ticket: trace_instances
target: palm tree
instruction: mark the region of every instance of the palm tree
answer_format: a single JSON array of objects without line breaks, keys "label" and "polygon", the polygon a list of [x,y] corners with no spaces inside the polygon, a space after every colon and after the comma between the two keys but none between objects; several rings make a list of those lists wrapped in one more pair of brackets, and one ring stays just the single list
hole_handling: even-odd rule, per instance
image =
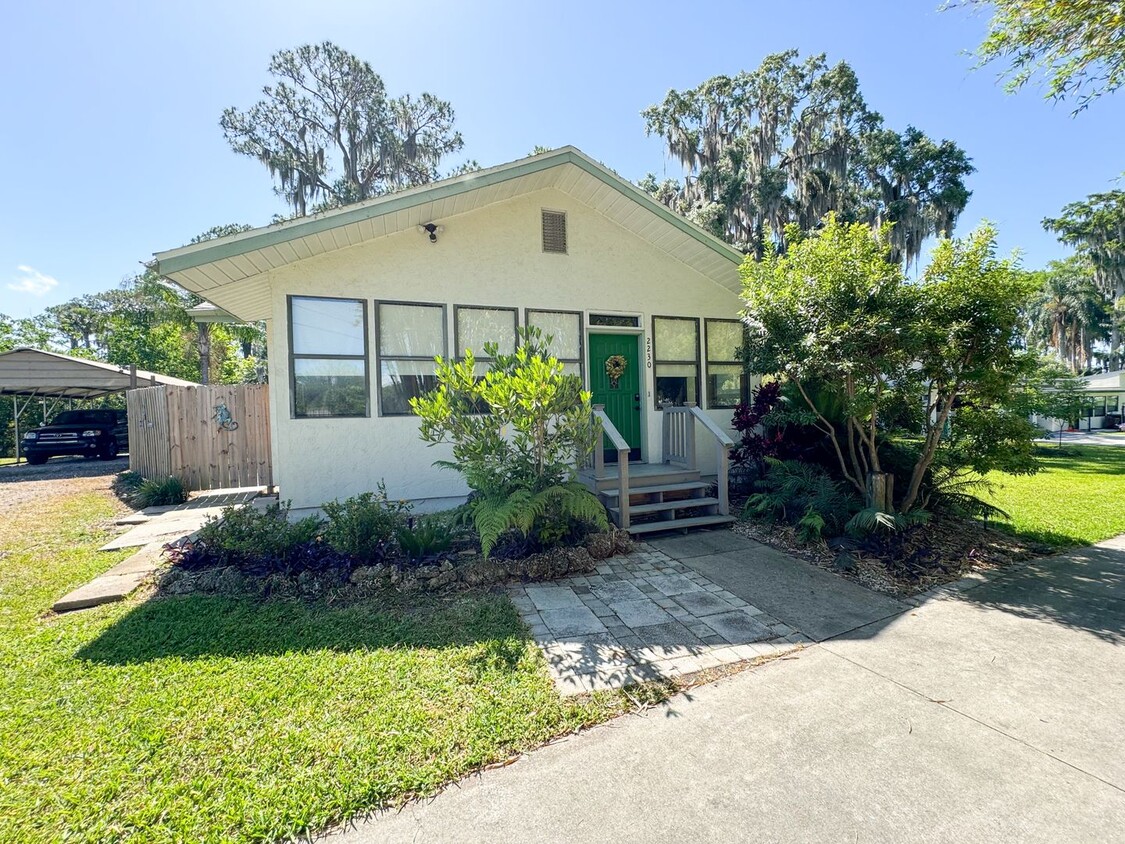
[{"label": "palm tree", "polygon": [[1093,362],[1094,344],[1108,337],[1109,314],[1104,296],[1095,284],[1093,271],[1089,264],[1079,258],[1072,258],[1065,261],[1052,262],[1047,270],[1042,272],[1041,287],[1031,302],[1029,344],[1053,353],[1075,373],[1087,370]]}]

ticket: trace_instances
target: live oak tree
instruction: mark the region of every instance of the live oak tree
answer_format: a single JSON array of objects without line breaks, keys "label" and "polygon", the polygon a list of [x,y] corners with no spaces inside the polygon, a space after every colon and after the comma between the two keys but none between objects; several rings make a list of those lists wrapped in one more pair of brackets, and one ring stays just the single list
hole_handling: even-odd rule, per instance
[{"label": "live oak tree", "polygon": [[974,169],[966,153],[951,141],[936,142],[911,126],[901,133],[884,126],[881,116],[867,107],[853,69],[844,62],[829,67],[823,54],[801,60],[796,49],[768,56],[756,70],[711,78],[691,90],[669,92],[662,103],[643,110],[647,133],[664,138],[668,151],[686,170],[683,181],[648,176],[640,185],[660,201],[747,252],[761,257],[769,243],[784,252],[787,226],[794,224],[802,231],[812,231],[830,211],[841,219],[865,222],[876,228],[895,222],[887,235],[892,259],[909,263],[919,258],[925,238],[950,231],[971,196],[963,181]]},{"label": "live oak tree", "polygon": [[[383,80],[368,63],[329,42],[277,52],[271,59],[268,72],[278,81],[263,88],[264,98],[244,111],[228,107],[219,122],[232,149],[261,161],[277,182],[276,190],[301,217],[311,210],[359,201],[437,179],[441,160],[463,148],[462,136],[454,128],[454,111],[450,103],[431,94],[388,96]],[[471,162],[458,170],[475,169]]]},{"label": "live oak tree", "polygon": [[[749,331],[745,358],[751,371],[780,374],[795,386],[836,455],[842,477],[877,511],[909,513],[919,503],[926,477],[938,456],[956,408],[973,408],[966,416],[984,436],[990,429],[1003,430],[1017,449],[1031,437],[1028,427],[1002,408],[1035,363],[1035,356],[1021,350],[1024,305],[1029,291],[1026,277],[995,254],[995,231],[986,225],[963,240],[941,240],[920,280],[911,283],[892,256],[889,228],[873,229],[865,223],[846,223],[829,213],[821,230],[804,237],[794,226],[789,232],[789,251],[784,255],[768,244],[762,261],[748,257],[742,265],[744,316]],[[887,434],[885,412],[891,407],[921,407],[912,436],[918,443],[915,464],[904,480],[905,490],[896,505],[887,489],[880,445]],[[843,422],[830,420],[813,394],[818,391],[828,394],[842,406]],[[997,459],[1004,453],[1003,442],[996,447]]]},{"label": "live oak tree", "polygon": [[962,0],[946,3],[945,8],[967,5],[992,9],[988,33],[976,52],[982,65],[998,62],[1008,62],[1001,75],[1007,77],[1006,87],[1010,91],[1018,90],[1036,78],[1042,78],[1047,99],[1075,101],[1075,113],[1087,107],[1102,94],[1113,92],[1125,82],[1125,5],[1107,0]]}]

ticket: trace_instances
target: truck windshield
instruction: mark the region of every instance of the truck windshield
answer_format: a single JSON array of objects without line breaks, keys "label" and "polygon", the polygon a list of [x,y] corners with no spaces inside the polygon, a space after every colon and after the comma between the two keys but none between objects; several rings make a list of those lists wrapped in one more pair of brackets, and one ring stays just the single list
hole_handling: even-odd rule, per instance
[{"label": "truck windshield", "polygon": [[52,421],[50,425],[115,424],[114,411],[110,410],[75,410],[59,413]]}]

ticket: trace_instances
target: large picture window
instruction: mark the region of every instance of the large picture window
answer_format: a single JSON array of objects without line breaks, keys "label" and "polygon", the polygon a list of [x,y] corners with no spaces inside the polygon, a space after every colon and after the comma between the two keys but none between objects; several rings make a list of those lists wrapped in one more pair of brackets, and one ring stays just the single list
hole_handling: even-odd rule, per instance
[{"label": "large picture window", "polygon": [[565,373],[583,377],[583,367],[582,316],[581,312],[536,310],[529,308],[526,312],[526,324],[530,327],[538,327],[542,332],[544,340],[551,338],[548,349],[563,365]]},{"label": "large picture window", "polygon": [[445,306],[439,304],[379,302],[377,306],[377,344],[380,392],[380,412],[382,416],[411,415],[410,399],[424,394],[436,388],[434,357],[446,355],[446,337]]},{"label": "large picture window", "polygon": [[699,403],[699,320],[694,318],[670,317],[653,317],[655,400],[657,408],[662,404],[682,405]]},{"label": "large picture window", "polygon": [[296,418],[360,417],[369,415],[367,357],[368,344],[366,303],[361,300],[289,296],[291,411]]},{"label": "large picture window", "polygon": [[705,319],[706,345],[707,400],[709,408],[733,408],[747,399],[747,381],[743,366],[738,357],[738,352],[744,342],[743,324],[739,320]]}]

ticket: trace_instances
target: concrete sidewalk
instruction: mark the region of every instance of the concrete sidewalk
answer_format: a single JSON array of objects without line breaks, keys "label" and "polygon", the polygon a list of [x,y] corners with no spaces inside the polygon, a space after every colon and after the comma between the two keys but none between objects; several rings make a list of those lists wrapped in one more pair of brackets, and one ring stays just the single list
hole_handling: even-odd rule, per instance
[{"label": "concrete sidewalk", "polygon": [[641,717],[627,717],[530,754],[516,764],[468,778],[431,801],[416,802],[328,836],[333,844],[409,841],[647,842],[673,836],[694,841],[1119,841],[1125,824],[1125,583],[1125,543],[1118,541],[1040,562],[819,644],[792,659],[775,662],[676,698]]}]

